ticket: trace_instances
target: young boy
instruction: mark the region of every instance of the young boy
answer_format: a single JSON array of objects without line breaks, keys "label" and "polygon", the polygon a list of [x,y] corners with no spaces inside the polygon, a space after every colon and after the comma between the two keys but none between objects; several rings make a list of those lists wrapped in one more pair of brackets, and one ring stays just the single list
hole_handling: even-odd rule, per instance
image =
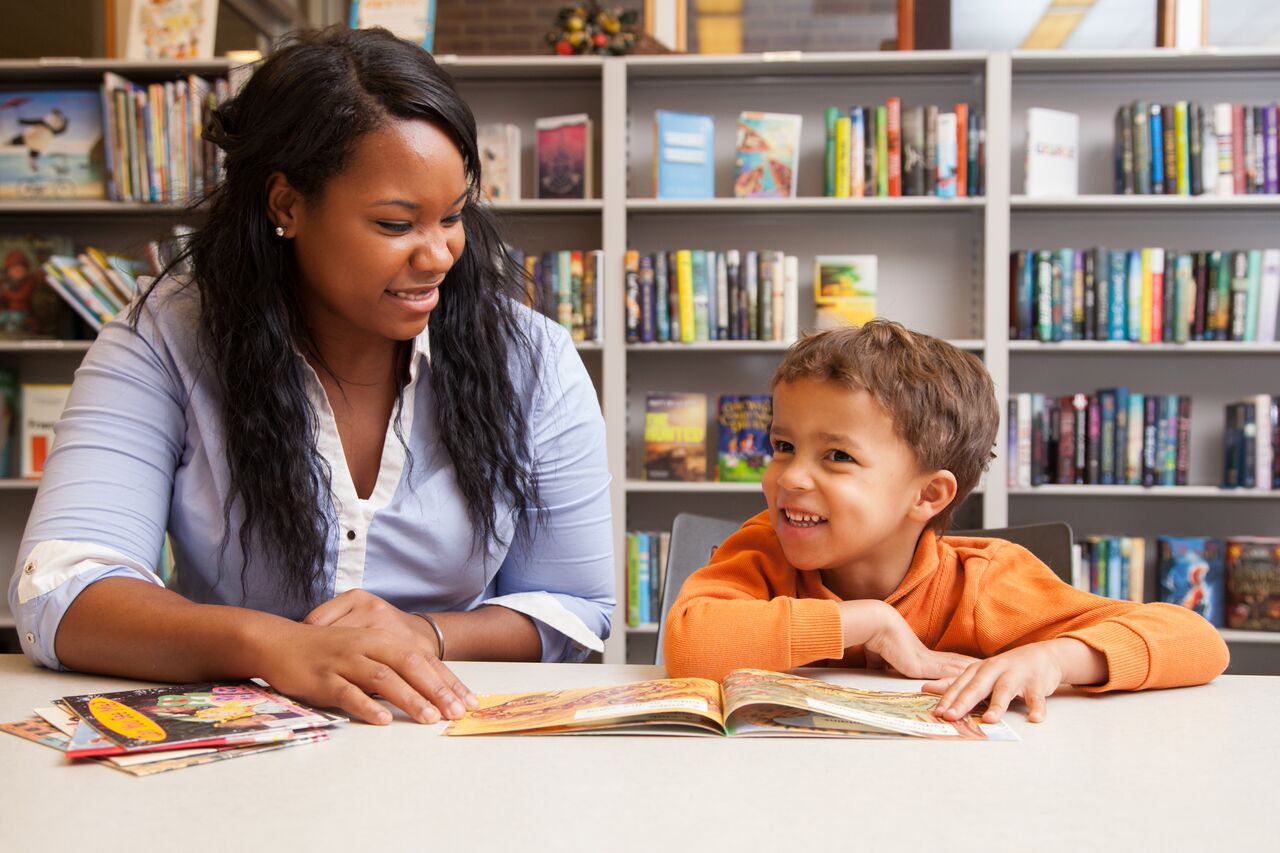
[{"label": "young boy", "polygon": [[997,722],[1015,697],[1022,696],[1031,722],[1043,720],[1045,699],[1062,684],[1085,685],[1096,691],[1182,686],[1208,682],[1225,669],[1229,654],[1218,632],[1195,612],[1167,604],[1138,604],[1107,599],[1074,589],[1025,549],[999,539],[942,537],[957,506],[973,490],[992,456],[999,420],[993,384],[979,359],[939,340],[878,319],[865,326],[816,334],[791,347],[773,378],[774,412],[770,435],[775,453],[762,482],[768,507],[717,548],[713,561],[687,579],[667,621],[664,650],[670,675],[718,678],[739,667],[785,670],[829,660],[851,667],[887,665],[908,678],[932,679],[923,689],[942,694],[938,713],[955,720],[990,696],[985,721]]}]

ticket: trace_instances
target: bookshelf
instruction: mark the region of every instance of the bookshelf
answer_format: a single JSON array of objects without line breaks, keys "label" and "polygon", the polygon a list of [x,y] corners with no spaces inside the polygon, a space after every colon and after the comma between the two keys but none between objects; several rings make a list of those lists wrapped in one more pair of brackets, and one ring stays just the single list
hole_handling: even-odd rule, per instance
[{"label": "bookshelf", "polygon": [[[1003,402],[1015,391],[1075,392],[1124,382],[1136,390],[1194,395],[1191,485],[1179,488],[1077,487],[1008,488],[1003,453],[956,520],[963,526],[990,527],[1062,518],[1079,534],[1280,534],[1276,511],[1280,493],[1219,489],[1223,404],[1246,394],[1272,391],[1278,345],[1071,343],[1009,341],[1008,256],[1010,249],[1063,245],[1227,247],[1273,245],[1280,196],[1179,198],[1110,196],[1112,115],[1116,105],[1132,99],[1272,100],[1280,80],[1280,51],[1153,51],[1113,53],[965,52],[765,54],[740,56],[532,57],[438,57],[481,122],[509,121],[522,127],[522,199],[497,205],[511,245],[535,252],[566,248],[604,250],[607,276],[601,297],[602,341],[577,347],[597,387],[606,424],[618,591],[625,593],[625,531],[665,528],[681,510],[743,520],[764,507],[758,486],[737,484],[650,482],[642,479],[644,395],[650,391],[702,391],[712,411],[720,393],[764,393],[785,343],[627,344],[621,303],[623,254],[680,247],[780,249],[800,257],[800,328],[812,324],[812,261],[814,254],[862,253],[878,255],[881,313],[982,355]],[[908,105],[967,101],[986,114],[986,192],[978,198],[821,198],[824,106],[882,102],[891,95]],[[734,119],[745,108],[804,114],[797,199],[745,200],[731,198]],[[0,230],[52,231],[121,251],[189,213],[176,206],[98,202],[68,204],[0,203]],[[708,113],[715,117],[716,199],[673,202],[652,198],[653,114],[658,109]],[[1081,193],[1075,198],[1049,200],[1022,196],[1023,117],[1029,105],[1069,110],[1081,114]],[[540,116],[587,112],[594,122],[594,198],[583,201],[543,201],[533,197],[533,121]],[[108,69],[146,82],[183,72],[226,73],[226,64],[142,64],[93,60],[75,63],[0,61],[0,87],[93,83]],[[27,381],[69,381],[86,342],[0,343],[0,364],[17,366]],[[7,579],[35,489],[32,482],[0,480],[0,581]],[[1280,672],[1279,635],[1224,631],[1241,671]],[[653,627],[627,628],[622,600],[605,653],[606,662],[649,662],[657,638]],[[1148,571],[1148,599],[1154,596],[1154,572]]]}]

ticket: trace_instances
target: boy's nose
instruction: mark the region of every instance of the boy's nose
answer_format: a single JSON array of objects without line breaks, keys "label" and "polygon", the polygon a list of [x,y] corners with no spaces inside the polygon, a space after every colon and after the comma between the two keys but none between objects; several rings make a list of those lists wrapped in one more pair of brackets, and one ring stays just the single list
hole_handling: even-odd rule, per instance
[{"label": "boy's nose", "polygon": [[806,490],[812,487],[812,478],[804,465],[799,463],[793,463],[785,468],[778,479],[778,485],[784,489],[794,491]]}]

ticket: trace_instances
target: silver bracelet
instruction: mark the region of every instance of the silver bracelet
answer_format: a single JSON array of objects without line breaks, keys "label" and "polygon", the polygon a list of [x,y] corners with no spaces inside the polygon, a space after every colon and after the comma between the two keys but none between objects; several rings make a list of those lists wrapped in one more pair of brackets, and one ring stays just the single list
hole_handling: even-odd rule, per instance
[{"label": "silver bracelet", "polygon": [[434,631],[438,642],[438,658],[441,662],[445,660],[445,643],[442,631],[435,619],[430,614],[419,612],[415,613],[429,623]]}]

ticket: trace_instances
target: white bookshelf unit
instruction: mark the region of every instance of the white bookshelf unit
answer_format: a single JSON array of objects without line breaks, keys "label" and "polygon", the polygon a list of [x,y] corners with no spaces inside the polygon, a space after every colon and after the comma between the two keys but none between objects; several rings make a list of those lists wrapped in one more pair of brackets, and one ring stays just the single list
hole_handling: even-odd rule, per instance
[{"label": "white bookshelf unit", "polygon": [[[1064,246],[1228,248],[1276,245],[1280,196],[1179,198],[1110,195],[1112,120],[1116,106],[1135,99],[1272,100],[1280,86],[1280,51],[1150,51],[1113,53],[957,52],[799,54],[728,56],[441,58],[480,122],[511,122],[522,128],[522,199],[497,205],[511,246],[531,251],[603,249],[607,274],[601,296],[602,341],[577,348],[597,386],[606,424],[619,603],[604,657],[607,662],[651,662],[657,636],[652,626],[628,629],[625,623],[625,531],[665,528],[681,510],[743,520],[764,507],[757,485],[650,482],[642,479],[644,395],[651,391],[698,391],[708,395],[709,464],[714,454],[714,404],[718,394],[765,393],[785,343],[626,344],[623,308],[623,253],[685,248],[782,250],[800,257],[800,329],[812,324],[812,259],[816,254],[871,253],[879,257],[879,313],[982,355],[1002,402],[1019,390],[1067,394],[1121,383],[1140,391],[1193,395],[1191,486],[1175,488],[1069,486],[1009,489],[1002,431],[991,472],[957,519],[963,527],[1067,520],[1077,535],[1280,535],[1280,492],[1221,490],[1222,405],[1247,394],[1273,392],[1280,345],[1217,344],[1141,345],[1082,342],[1049,344],[1009,340],[1008,259],[1010,249]],[[967,102],[986,114],[985,193],[969,198],[822,198],[823,108],[883,102],[892,95],[906,106]],[[179,207],[97,202],[73,204],[0,203],[0,230],[54,232],[110,249],[127,250],[184,214]],[[734,120],[743,109],[804,114],[796,199],[732,199]],[[673,202],[652,197],[653,121],[658,108],[714,115],[717,199]],[[577,112],[590,114],[594,125],[594,198],[574,203],[533,199],[534,119]],[[1060,200],[1022,197],[1024,114],[1030,105],[1068,110],[1081,115],[1081,195]],[[145,82],[183,72],[225,73],[226,65],[8,62],[0,62],[0,88],[96,83],[107,68]],[[17,366],[23,381],[69,381],[86,343],[0,343],[0,364]],[[0,579],[7,579],[34,492],[33,483],[0,480]],[[1226,631],[1236,672],[1280,672],[1280,635]],[[1154,598],[1155,573],[1149,565],[1147,598]]]}]

